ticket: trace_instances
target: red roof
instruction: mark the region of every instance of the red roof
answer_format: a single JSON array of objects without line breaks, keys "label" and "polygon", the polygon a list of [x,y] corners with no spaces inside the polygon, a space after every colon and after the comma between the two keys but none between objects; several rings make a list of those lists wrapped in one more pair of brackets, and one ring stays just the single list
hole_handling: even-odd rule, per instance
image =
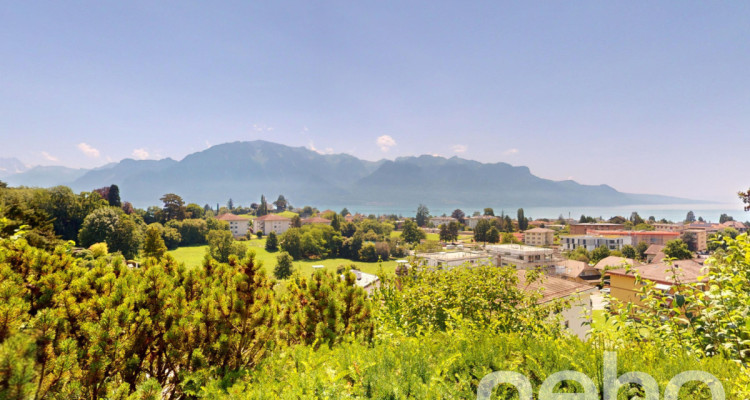
[{"label": "red roof", "polygon": [[262,217],[256,219],[259,221],[291,221],[291,219],[281,216],[274,214],[269,214]]},{"label": "red roof", "polygon": [[249,219],[245,218],[229,213],[225,213],[216,218],[219,220],[230,221],[248,221],[249,223]]},{"label": "red roof", "polygon": [[304,224],[313,224],[317,223],[330,224],[332,221],[325,218],[319,217],[312,217],[304,219],[301,222]]},{"label": "red roof", "polygon": [[680,232],[658,231],[636,231],[614,230],[590,230],[587,232],[591,234],[606,235],[635,236],[669,236],[680,237]]}]

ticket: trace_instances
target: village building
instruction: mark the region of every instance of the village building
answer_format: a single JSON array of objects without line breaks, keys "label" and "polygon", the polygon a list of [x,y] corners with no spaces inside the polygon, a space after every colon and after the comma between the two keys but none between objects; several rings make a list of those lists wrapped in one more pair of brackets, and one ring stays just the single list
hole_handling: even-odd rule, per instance
[{"label": "village building", "polygon": [[473,216],[465,219],[467,228],[472,229],[472,230],[476,228],[476,226],[479,221],[484,219],[490,221],[496,218],[497,217],[491,216]]},{"label": "village building", "polygon": [[670,263],[663,262],[633,267],[629,270],[624,268],[607,271],[610,278],[610,293],[612,297],[622,302],[631,302],[638,305],[643,305],[641,289],[646,282],[636,282],[636,273],[640,276],[642,280],[654,282],[655,288],[667,296],[673,294],[676,286],[683,284],[689,284],[699,282],[701,278],[705,279],[706,272],[703,265],[693,260],[680,260]]},{"label": "village building", "polygon": [[664,245],[669,241],[680,238],[680,232],[654,231],[637,231],[615,230],[590,230],[588,234],[615,237],[621,237],[625,239],[624,244],[628,244],[635,247],[640,243],[643,242],[649,245],[653,244]]},{"label": "village building", "polygon": [[574,260],[564,260],[555,264],[555,266],[549,269],[549,273],[562,278],[582,283],[595,284],[601,279],[601,274],[599,270],[585,262]]},{"label": "village building", "polygon": [[495,265],[495,257],[485,252],[457,251],[455,252],[444,252],[419,254],[417,257],[423,261],[425,265],[432,267],[454,267],[466,264],[473,265]]},{"label": "village building", "polygon": [[629,258],[614,256],[608,256],[596,263],[597,264],[593,267],[597,270],[601,272],[610,269],[623,268],[627,268],[627,266],[636,266],[641,264],[636,261]]},{"label": "village building", "polygon": [[507,266],[513,265],[518,269],[532,269],[554,265],[557,260],[552,249],[516,244],[500,244],[498,245],[488,245],[483,248],[496,257],[496,265]]},{"label": "village building", "polygon": [[588,251],[592,251],[600,246],[604,246],[611,250],[620,250],[626,244],[626,238],[614,235],[564,235],[560,237],[560,242],[564,251],[573,251],[579,247],[583,247]]},{"label": "village building", "polygon": [[583,235],[587,234],[589,230],[620,230],[624,228],[624,224],[608,223],[570,223],[570,235]]},{"label": "village building", "polygon": [[250,219],[241,217],[230,213],[225,213],[216,218],[219,220],[229,222],[229,227],[231,232],[234,237],[241,237],[246,236],[250,227]]},{"label": "village building", "polygon": [[552,229],[540,228],[533,228],[523,232],[523,240],[526,245],[535,246],[551,246],[554,242],[554,232]]},{"label": "village building", "polygon": [[277,234],[281,234],[287,231],[291,227],[292,219],[273,214],[269,214],[262,217],[256,218],[254,221],[254,227],[253,229],[255,233],[261,232],[265,235],[268,235],[271,231]]},{"label": "village building", "polygon": [[661,262],[665,257],[663,250],[666,246],[662,245],[650,245],[644,253],[646,260],[648,264]]},{"label": "village building", "polygon": [[457,222],[459,221],[455,218],[451,217],[431,217],[430,219],[430,223],[432,223],[435,227],[439,227],[441,225],[447,225],[451,223],[452,222]]}]

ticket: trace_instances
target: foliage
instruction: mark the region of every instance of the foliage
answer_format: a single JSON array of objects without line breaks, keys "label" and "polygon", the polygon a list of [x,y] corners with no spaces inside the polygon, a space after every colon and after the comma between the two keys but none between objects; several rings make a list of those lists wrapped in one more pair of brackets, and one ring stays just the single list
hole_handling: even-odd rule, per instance
[{"label": "foliage", "polygon": [[626,258],[632,259],[636,259],[637,257],[637,253],[636,248],[630,245],[623,245],[621,249],[622,256]]},{"label": "foliage", "polygon": [[162,220],[165,222],[172,220],[181,220],[185,219],[186,215],[186,211],[185,204],[183,200],[179,195],[173,193],[169,193],[164,195],[159,199],[163,202],[162,215]]},{"label": "foliage", "polygon": [[423,227],[427,225],[428,220],[429,216],[429,209],[424,204],[420,204],[418,207],[416,214],[415,220],[417,224],[419,227]]},{"label": "foliage", "polygon": [[223,230],[210,230],[208,236],[208,254],[214,259],[220,262],[229,262],[230,256],[234,256],[240,258],[244,257],[247,250],[244,244],[237,242],[235,242],[231,232]]},{"label": "foliage", "polygon": [[340,233],[334,230],[331,226],[319,224],[304,225],[302,228],[290,228],[280,236],[279,241],[281,249],[287,252],[296,260],[303,258],[314,259],[320,259],[328,257],[337,257],[342,251],[343,241]]},{"label": "foliage", "polygon": [[610,252],[609,248],[605,245],[601,245],[593,250],[591,252],[589,261],[594,264],[598,263],[600,261],[605,258],[610,256]]},{"label": "foliage", "polygon": [[675,239],[667,242],[663,250],[664,254],[669,257],[674,259],[683,260],[688,259],[692,259],[693,255],[689,249],[687,244],[680,239]]},{"label": "foliage", "polygon": [[478,221],[474,229],[474,240],[478,242],[487,242],[487,235],[491,228],[490,222],[486,219],[483,218]]},{"label": "foliage", "polygon": [[97,258],[102,257],[108,255],[108,248],[106,243],[95,243],[89,247],[89,249],[92,253],[92,257]]},{"label": "foliage", "polygon": [[401,237],[406,243],[412,243],[410,244],[418,243],[427,236],[425,234],[418,226],[416,222],[409,219],[404,221]]},{"label": "foliage", "polygon": [[741,192],[743,191],[738,192],[738,195],[740,199],[744,204],[744,211],[750,211],[750,190],[749,188],[747,192]]},{"label": "foliage", "polygon": [[368,243],[364,243],[359,251],[359,259],[364,262],[373,262],[378,261],[378,254],[374,244],[370,242],[366,242]]},{"label": "foliage", "polygon": [[523,208],[519,208],[517,212],[517,218],[519,229],[520,231],[524,231],[527,230],[528,226],[528,219],[525,217]]},{"label": "foliage", "polygon": [[150,224],[146,229],[145,238],[143,248],[143,253],[145,257],[153,257],[157,259],[161,259],[167,251],[167,248],[161,235],[160,225],[154,224]]},{"label": "foliage", "polygon": [[119,251],[127,258],[132,258],[137,255],[141,245],[142,239],[142,222],[135,220],[136,216],[127,215],[121,209],[112,207],[106,207],[97,209],[86,217],[78,236],[80,246],[87,247],[95,243],[103,242],[107,243],[109,249],[114,252]]},{"label": "foliage", "polygon": [[278,240],[278,238],[275,232],[271,231],[268,235],[265,246],[266,251],[272,252],[274,251],[278,251],[279,247]]},{"label": "foliage", "polygon": [[292,275],[293,271],[293,258],[286,252],[280,252],[277,257],[277,263],[274,269],[274,276],[278,279],[286,279]]},{"label": "foliage", "polygon": [[451,217],[455,218],[460,224],[465,224],[465,219],[466,215],[465,214],[461,209],[457,209],[452,212]]},{"label": "foliage", "polygon": [[287,287],[287,293],[283,301],[284,307],[281,312],[282,339],[291,344],[305,344],[316,348],[323,344],[332,346],[348,338],[357,337],[369,341],[373,338],[374,326],[370,301],[367,300],[363,289],[355,285],[356,278],[354,274],[348,271],[343,274],[343,278],[328,271],[316,271],[309,279],[297,278],[290,281]]},{"label": "foliage", "polygon": [[[500,233],[497,228],[493,226],[487,233],[486,236],[486,241],[489,243],[496,243],[500,242]],[[512,234],[508,233],[504,233],[504,235],[507,234],[512,236]]]},{"label": "foliage", "polygon": [[686,215],[685,222],[687,223],[691,223],[696,221],[695,215],[693,211],[691,209]]},{"label": "foliage", "polygon": [[641,260],[645,260],[646,258],[645,252],[646,252],[649,246],[646,242],[640,241],[636,246],[637,259]]},{"label": "foliage", "polygon": [[484,216],[495,216],[495,214],[493,208],[487,207],[488,208],[484,208],[483,213]]}]

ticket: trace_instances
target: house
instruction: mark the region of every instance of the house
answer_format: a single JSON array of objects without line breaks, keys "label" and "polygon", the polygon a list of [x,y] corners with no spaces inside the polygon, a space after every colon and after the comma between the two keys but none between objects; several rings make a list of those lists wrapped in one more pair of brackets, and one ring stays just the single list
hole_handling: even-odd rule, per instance
[{"label": "house", "polygon": [[216,219],[223,221],[228,221],[230,230],[234,237],[241,237],[246,236],[250,227],[250,219],[241,217],[230,213],[226,213],[221,215]]},{"label": "house", "polygon": [[479,221],[484,219],[490,221],[497,217],[491,216],[473,216],[465,219],[467,228],[472,229],[472,230],[476,228],[476,226]]},{"label": "house", "polygon": [[606,273],[610,276],[610,288],[612,297],[623,302],[631,302],[638,305],[643,305],[641,290],[645,283],[636,282],[636,272],[642,280],[655,282],[655,289],[663,291],[667,296],[674,292],[676,286],[698,282],[707,279],[703,265],[692,260],[679,260],[672,263],[662,262],[633,267],[629,272],[626,268],[611,270]]},{"label": "house", "polygon": [[488,245],[483,248],[497,258],[496,265],[508,266],[513,265],[518,269],[531,269],[554,265],[557,260],[552,249],[543,248],[531,246],[515,244],[501,244],[497,245]]},{"label": "house", "polygon": [[589,230],[620,230],[624,228],[624,224],[606,223],[570,223],[570,235],[583,235],[587,234]]},{"label": "house", "polygon": [[518,284],[521,289],[528,291],[541,291],[542,297],[537,303],[543,304],[557,300],[570,300],[570,308],[562,311],[562,324],[584,341],[589,330],[587,314],[589,316],[591,305],[590,296],[597,292],[597,287],[590,285],[559,278],[552,276],[544,276],[541,280],[537,280],[533,282],[527,283],[525,270],[518,270]]},{"label": "house", "polygon": [[707,230],[700,228],[688,228],[683,231],[683,234],[688,234],[692,235],[695,239],[695,251],[703,252],[708,250],[707,241]]},{"label": "house", "polygon": [[608,256],[598,262],[594,267],[596,270],[603,271],[609,268],[622,268],[627,265],[631,266],[640,265],[637,261],[628,258],[622,257],[612,256]]},{"label": "house", "polygon": [[319,217],[315,216],[317,217],[313,217],[302,219],[301,222],[302,225],[314,224],[318,224],[331,225],[332,221],[325,218]]},{"label": "house", "polygon": [[733,221],[727,221],[719,225],[721,229],[724,229],[730,227],[736,229],[738,232],[743,233],[747,231],[747,228],[744,223],[737,221],[731,220]]},{"label": "house", "polygon": [[430,221],[435,227],[437,227],[444,224],[444,225],[448,225],[452,222],[457,222],[459,221],[455,218],[451,217],[432,217],[431,216]]},{"label": "house", "polygon": [[614,230],[589,230],[588,233],[592,235],[596,235],[616,237],[621,237],[626,239],[624,243],[636,247],[639,243],[644,242],[649,245],[654,244],[665,245],[668,241],[680,238],[680,232],[656,231],[636,231]]},{"label": "house", "polygon": [[525,244],[533,246],[548,246],[554,244],[554,232],[552,229],[540,228],[534,228],[525,231],[523,238]]},{"label": "house", "polygon": [[564,260],[555,264],[555,266],[549,269],[549,273],[562,278],[582,283],[595,284],[601,279],[601,272],[594,267],[584,262],[575,260]]},{"label": "house", "polygon": [[667,246],[661,245],[650,245],[644,253],[647,263],[651,264],[652,263],[657,263],[662,261],[665,256],[663,249]]},{"label": "house", "polygon": [[580,247],[584,247],[586,250],[591,251],[601,246],[605,246],[610,250],[620,250],[626,243],[627,245],[625,238],[617,236],[591,235],[564,235],[560,237],[560,242],[564,251],[572,251]]},{"label": "house", "polygon": [[378,276],[360,271],[355,269],[349,270],[355,275],[356,279],[355,283],[358,287],[362,287],[366,293],[370,294],[373,290],[380,287],[380,282]]},{"label": "house", "polygon": [[455,251],[457,252],[424,253],[417,256],[419,259],[424,260],[425,265],[433,267],[439,267],[443,266],[452,267],[464,265],[464,263],[482,265],[495,265],[495,259],[492,255],[485,252]]},{"label": "house", "polygon": [[277,234],[281,234],[287,231],[291,227],[292,219],[273,214],[269,214],[254,220],[254,226],[253,230],[255,233],[260,232],[267,236],[270,232],[274,232]]}]

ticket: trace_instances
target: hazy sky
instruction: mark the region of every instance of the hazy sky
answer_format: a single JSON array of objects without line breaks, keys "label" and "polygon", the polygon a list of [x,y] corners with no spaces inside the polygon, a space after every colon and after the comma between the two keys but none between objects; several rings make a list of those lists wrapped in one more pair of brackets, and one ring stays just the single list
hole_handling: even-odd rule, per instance
[{"label": "hazy sky", "polygon": [[402,1],[200,2],[173,1],[5,2],[0,8],[0,157],[16,157],[28,164],[90,167],[125,158],[180,158],[211,145],[238,140],[264,139],[326,152],[344,152],[371,160],[405,155],[436,154],[528,166],[535,175],[558,180],[570,178],[585,184],[607,183],[622,191],[736,201],[735,192],[750,185],[750,2],[594,2]]}]

